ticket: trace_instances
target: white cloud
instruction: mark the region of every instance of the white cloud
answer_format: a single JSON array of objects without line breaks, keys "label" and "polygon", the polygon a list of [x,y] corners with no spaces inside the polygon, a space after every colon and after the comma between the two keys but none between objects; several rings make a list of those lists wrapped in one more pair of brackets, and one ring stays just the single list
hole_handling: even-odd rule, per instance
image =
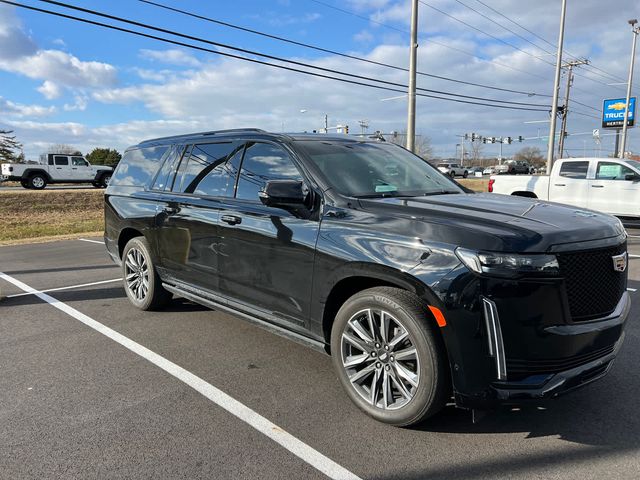
[{"label": "white cloud", "polygon": [[47,83],[74,88],[79,87],[102,87],[114,85],[116,80],[116,70],[113,66],[106,63],[94,61],[82,61],[75,56],[59,50],[47,50],[39,49],[35,43],[23,30],[13,8],[2,5],[0,9],[0,69],[10,72],[20,74],[33,79],[45,80],[45,84],[38,89],[48,98],[56,97],[53,87],[47,87]]},{"label": "white cloud", "polygon": [[0,97],[0,115],[10,116],[19,118],[26,117],[40,117],[50,115],[56,112],[56,108],[52,106],[47,107],[39,105],[26,105],[10,101]]},{"label": "white cloud", "polygon": [[139,52],[140,57],[147,60],[173,65],[197,67],[201,65],[200,61],[192,55],[183,50],[179,49],[156,50],[146,49],[141,49]]},{"label": "white cloud", "polygon": [[41,86],[36,89],[47,99],[51,100],[59,97],[61,93],[60,91],[60,87],[56,84],[50,80],[46,80]]},{"label": "white cloud", "polygon": [[362,30],[354,35],[353,34],[353,38],[356,42],[361,43],[368,44],[374,41],[374,36],[367,30]]},{"label": "white cloud", "polygon": [[75,95],[74,99],[74,103],[72,104],[65,103],[63,107],[64,111],[85,111],[87,107],[88,103],[88,96],[79,94],[81,95]]}]

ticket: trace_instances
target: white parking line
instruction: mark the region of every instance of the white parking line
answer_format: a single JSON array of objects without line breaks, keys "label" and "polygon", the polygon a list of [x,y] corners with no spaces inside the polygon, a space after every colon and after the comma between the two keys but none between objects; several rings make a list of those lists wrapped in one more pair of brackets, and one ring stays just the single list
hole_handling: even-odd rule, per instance
[{"label": "white parking line", "polygon": [[216,404],[274,441],[289,451],[330,478],[338,480],[362,480],[357,476],[338,464],[232,397],[192,373],[110,328],[106,326],[68,305],[59,301],[45,293],[41,292],[10,276],[0,272],[0,278],[29,293],[35,295],[47,303],[114,341],[158,367],[197,391]]},{"label": "white parking line", "polygon": [[93,243],[104,245],[104,241],[99,241],[88,239],[80,238],[77,240],[81,241]]},{"label": "white parking line", "polygon": [[[88,283],[56,288],[48,289],[37,291],[37,293],[44,293],[60,291],[90,286],[105,284],[109,283],[118,282],[122,280],[122,278],[117,278],[115,279],[107,280]],[[24,296],[31,295],[35,294],[35,292],[26,292],[22,293],[9,295],[5,298],[12,298]]]}]

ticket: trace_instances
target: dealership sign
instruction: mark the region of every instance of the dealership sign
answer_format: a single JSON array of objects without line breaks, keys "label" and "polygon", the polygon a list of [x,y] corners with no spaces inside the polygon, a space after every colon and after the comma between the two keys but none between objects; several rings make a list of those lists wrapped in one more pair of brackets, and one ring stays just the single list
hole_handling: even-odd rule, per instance
[{"label": "dealership sign", "polygon": [[[603,105],[602,128],[622,128],[623,126],[626,109],[626,98],[620,99],[610,99],[604,100]],[[630,107],[627,122],[627,126],[631,127],[634,126],[635,114],[636,97],[630,97]]]}]

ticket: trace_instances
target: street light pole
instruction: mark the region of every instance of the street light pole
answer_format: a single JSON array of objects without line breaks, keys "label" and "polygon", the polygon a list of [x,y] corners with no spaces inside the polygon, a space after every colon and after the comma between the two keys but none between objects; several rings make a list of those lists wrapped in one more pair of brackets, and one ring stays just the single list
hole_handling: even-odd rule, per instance
[{"label": "street light pole", "polygon": [[547,157],[547,174],[550,174],[553,162],[556,125],[558,105],[558,100],[560,85],[560,78],[562,62],[562,54],[564,35],[566,4],[566,0],[562,0],[560,23],[557,54],[553,96],[551,112]]},{"label": "street light pole", "polygon": [[625,111],[621,142],[621,147],[619,153],[619,158],[624,159],[627,140],[627,125],[630,108],[630,100],[632,85],[634,66],[636,44],[637,37],[640,32],[640,28],[635,26],[638,22],[637,18],[628,21],[632,28],[633,37],[630,63],[626,97]]},{"label": "street light pole", "polygon": [[411,151],[415,151],[415,128],[416,106],[416,73],[417,51],[418,44],[417,41],[418,6],[418,0],[412,0],[411,32],[410,49],[409,74],[408,101],[407,139],[406,144],[407,149]]}]

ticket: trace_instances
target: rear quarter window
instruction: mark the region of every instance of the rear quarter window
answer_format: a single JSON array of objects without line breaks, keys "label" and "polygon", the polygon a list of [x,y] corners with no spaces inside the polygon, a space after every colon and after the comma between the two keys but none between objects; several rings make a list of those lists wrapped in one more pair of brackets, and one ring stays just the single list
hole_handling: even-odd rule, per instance
[{"label": "rear quarter window", "polygon": [[589,161],[565,161],[562,165],[558,176],[569,178],[576,179],[586,179],[589,166]]},{"label": "rear quarter window", "polygon": [[109,185],[122,186],[133,186],[144,187],[148,186],[162,164],[162,160],[169,149],[168,145],[154,147],[138,148],[127,150],[118,165]]}]

